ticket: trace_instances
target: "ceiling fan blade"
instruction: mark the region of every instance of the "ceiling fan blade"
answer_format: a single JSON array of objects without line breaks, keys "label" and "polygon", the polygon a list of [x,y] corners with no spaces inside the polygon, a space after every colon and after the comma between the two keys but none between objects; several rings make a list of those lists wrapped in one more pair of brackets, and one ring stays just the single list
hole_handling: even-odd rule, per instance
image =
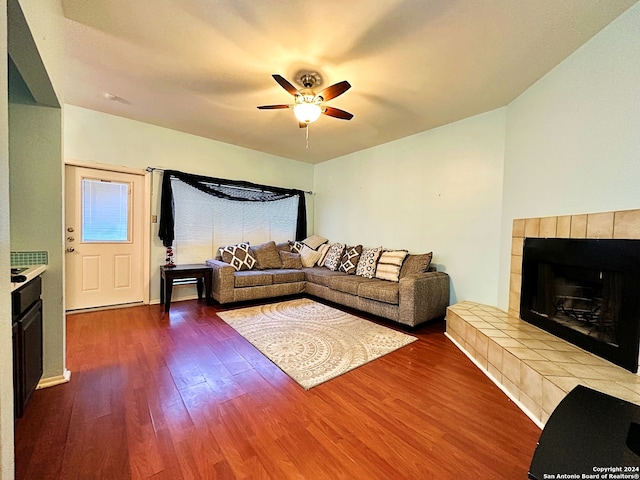
[{"label": "ceiling fan blade", "polygon": [[332,107],[324,107],[323,111],[322,113],[329,116],[341,119],[349,120],[353,118],[353,114],[350,113],[343,110]]},{"label": "ceiling fan blade", "polygon": [[277,74],[273,74],[272,76],[280,86],[281,86],[289,93],[294,96],[298,94],[298,90],[288,81],[283,77],[282,76]]},{"label": "ceiling fan blade", "polygon": [[256,108],[261,109],[281,109],[290,108],[290,105],[280,104],[278,105],[271,105],[259,106]]},{"label": "ceiling fan blade", "polygon": [[352,87],[347,81],[343,81],[328,87],[318,94],[323,97],[324,101],[330,100],[342,94]]}]

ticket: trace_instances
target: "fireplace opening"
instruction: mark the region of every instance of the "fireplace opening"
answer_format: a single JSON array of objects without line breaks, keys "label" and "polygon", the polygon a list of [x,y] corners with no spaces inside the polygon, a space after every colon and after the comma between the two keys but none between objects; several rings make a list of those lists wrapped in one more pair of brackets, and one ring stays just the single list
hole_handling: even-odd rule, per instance
[{"label": "fireplace opening", "polygon": [[520,314],[522,319],[633,372],[637,373],[640,336],[640,240],[549,239],[527,238],[524,245]]}]

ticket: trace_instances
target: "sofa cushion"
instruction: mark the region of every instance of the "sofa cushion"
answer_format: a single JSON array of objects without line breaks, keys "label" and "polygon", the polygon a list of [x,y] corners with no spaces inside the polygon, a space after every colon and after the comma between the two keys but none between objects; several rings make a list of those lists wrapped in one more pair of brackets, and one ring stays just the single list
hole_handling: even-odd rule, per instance
[{"label": "sofa cushion", "polygon": [[251,252],[256,259],[256,264],[255,268],[262,270],[282,267],[282,262],[279,255],[274,240],[257,246],[251,246]]},{"label": "sofa cushion", "polygon": [[354,274],[356,270],[359,259],[362,252],[362,245],[358,245],[356,246],[347,246],[343,254],[339,268],[339,270],[349,274]]},{"label": "sofa cushion", "polygon": [[301,259],[300,254],[281,250],[279,253],[282,263],[282,269],[302,269],[303,267]]},{"label": "sofa cushion", "polygon": [[375,278],[389,281],[398,282],[401,268],[403,262],[408,253],[407,250],[387,250],[382,252],[376,268]]},{"label": "sofa cushion", "polygon": [[399,283],[376,279],[369,279],[365,282],[359,284],[358,293],[359,296],[365,298],[395,305],[399,304]]},{"label": "sofa cushion", "polygon": [[328,239],[314,234],[301,241],[309,247],[314,250],[318,250],[319,247],[324,244],[328,242]]},{"label": "sofa cushion", "polygon": [[289,241],[290,251],[296,253],[300,253],[301,250],[304,245],[302,242],[296,241]]},{"label": "sofa cushion", "polygon": [[430,253],[417,255],[418,254],[409,254],[405,259],[402,265],[400,275],[400,279],[407,275],[426,272],[428,271],[433,255],[431,251]]},{"label": "sofa cushion", "polygon": [[311,268],[304,268],[305,277],[307,281],[323,286],[327,286],[327,282],[328,278],[335,276],[347,276],[345,272],[333,271],[323,267],[313,267]]},{"label": "sofa cushion", "polygon": [[329,250],[330,246],[329,244],[324,244],[319,247],[317,251],[320,252],[320,256],[316,264],[318,266],[323,266],[327,254]]},{"label": "sofa cushion", "polygon": [[364,248],[359,259],[356,270],[356,275],[362,276],[366,278],[374,278],[377,264],[382,250],[382,246],[374,248]]},{"label": "sofa cushion", "polygon": [[241,271],[250,270],[256,265],[256,260],[251,253],[249,242],[245,242],[236,245],[232,245],[221,247],[218,249],[223,262],[227,263],[233,266],[236,271]]},{"label": "sofa cushion", "polygon": [[234,287],[248,287],[269,285],[273,284],[273,276],[271,273],[255,270],[250,270],[246,271],[237,271],[234,275]]},{"label": "sofa cushion", "polygon": [[350,275],[344,275],[342,276],[332,276],[326,278],[327,286],[331,289],[350,294],[354,295],[358,295],[358,291],[360,284],[371,281],[370,279],[364,278],[360,276]]},{"label": "sofa cushion", "polygon": [[313,267],[321,255],[321,252],[312,249],[305,244],[302,248],[300,252],[300,256],[302,263],[303,267]]},{"label": "sofa cushion", "polygon": [[272,275],[273,279],[273,284],[290,283],[297,282],[301,282],[305,281],[305,273],[301,270],[274,269],[269,271]]},{"label": "sofa cushion", "polygon": [[343,253],[345,248],[345,244],[339,243],[335,243],[330,246],[328,251],[323,265],[332,271],[338,270]]}]

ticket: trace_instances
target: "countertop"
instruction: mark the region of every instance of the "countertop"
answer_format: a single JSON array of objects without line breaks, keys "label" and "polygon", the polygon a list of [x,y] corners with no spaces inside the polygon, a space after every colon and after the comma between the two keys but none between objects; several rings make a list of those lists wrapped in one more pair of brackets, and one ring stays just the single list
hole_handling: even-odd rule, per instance
[{"label": "countertop", "polygon": [[[38,265],[33,265],[21,267],[28,269],[19,274],[26,276],[26,281],[17,283],[13,282],[11,284],[11,292],[12,292],[24,285],[47,270],[47,265],[42,264]],[[18,266],[11,266],[14,267],[20,267]]]}]

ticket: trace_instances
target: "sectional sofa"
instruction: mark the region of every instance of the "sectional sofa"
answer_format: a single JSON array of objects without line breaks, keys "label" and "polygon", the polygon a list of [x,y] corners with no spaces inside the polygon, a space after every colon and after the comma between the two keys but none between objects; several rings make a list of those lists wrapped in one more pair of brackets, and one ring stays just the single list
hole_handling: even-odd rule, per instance
[{"label": "sectional sofa", "polygon": [[[244,251],[238,252],[237,246],[231,246],[234,255],[228,255],[221,247],[218,257],[207,261],[213,270],[212,296],[220,304],[279,297],[304,293],[413,327],[430,320],[444,316],[449,302],[450,280],[446,273],[437,271],[430,263],[431,254],[409,254],[405,251],[394,251],[390,254],[381,248],[365,250],[372,257],[371,251],[380,251],[378,259],[369,258],[369,272],[359,268],[363,262],[355,263],[357,248],[338,244],[327,245],[313,249],[307,245],[296,242],[277,244],[270,242],[256,247],[243,246]],[[338,262],[341,267],[335,268],[335,256],[331,257],[331,251],[340,252]],[[400,252],[401,266],[393,257],[393,252]],[[383,269],[389,267],[392,272],[389,276],[382,275]],[[391,258],[391,266],[382,264],[386,258]],[[349,247],[354,255],[349,258]],[[379,270],[377,277],[372,270]]]}]

